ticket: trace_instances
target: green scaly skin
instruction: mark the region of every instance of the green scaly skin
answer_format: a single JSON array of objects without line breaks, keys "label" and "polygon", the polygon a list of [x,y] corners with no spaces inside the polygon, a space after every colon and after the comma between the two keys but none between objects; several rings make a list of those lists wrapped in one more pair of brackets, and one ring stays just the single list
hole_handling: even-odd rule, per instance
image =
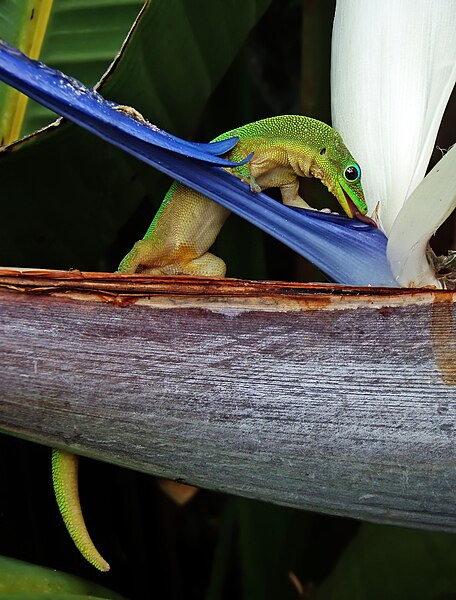
[{"label": "green scaly skin", "polygon": [[[290,115],[269,118],[240,127],[219,136],[215,141],[235,136],[239,137],[239,142],[225,157],[239,162],[254,151],[254,156],[248,164],[231,169],[232,173],[250,185],[252,191],[258,192],[273,187],[279,187],[284,205],[311,208],[299,195],[299,177],[314,177],[320,179],[337,200],[349,217],[363,218],[367,211],[360,179],[359,167],[335,130],[322,122],[303,116]],[[208,252],[229,214],[228,210],[178,182],[174,182],[164,199],[144,238],[137,242],[120,264],[118,271],[124,273],[173,274],[212,276],[225,277],[226,267],[224,261]],[[90,563],[100,570],[108,570],[109,566],[99,554],[89,536],[80,509],[77,481],[77,457],[54,449],[53,454],[53,480],[58,506],[71,537],[79,550]]]},{"label": "green scaly skin", "polygon": [[95,547],[86,528],[80,505],[78,487],[78,457],[70,453],[54,449],[52,452],[52,472],[53,484],[58,506],[66,527],[75,544],[83,556],[94,566],[101,571],[109,571],[110,567],[108,563],[104,560]]}]

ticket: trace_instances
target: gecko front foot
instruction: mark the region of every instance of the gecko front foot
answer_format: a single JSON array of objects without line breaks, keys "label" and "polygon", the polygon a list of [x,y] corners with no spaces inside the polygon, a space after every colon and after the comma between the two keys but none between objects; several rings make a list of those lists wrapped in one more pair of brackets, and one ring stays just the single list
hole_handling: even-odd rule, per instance
[{"label": "gecko front foot", "polygon": [[306,202],[300,197],[298,196],[294,198],[289,198],[283,199],[283,204],[290,207],[302,208],[312,210],[317,210]]},{"label": "gecko front foot", "polygon": [[134,118],[134,119],[143,124],[147,124],[147,120],[143,117],[141,113],[132,107],[131,107],[127,105],[118,105],[114,106],[115,109],[116,110]]}]

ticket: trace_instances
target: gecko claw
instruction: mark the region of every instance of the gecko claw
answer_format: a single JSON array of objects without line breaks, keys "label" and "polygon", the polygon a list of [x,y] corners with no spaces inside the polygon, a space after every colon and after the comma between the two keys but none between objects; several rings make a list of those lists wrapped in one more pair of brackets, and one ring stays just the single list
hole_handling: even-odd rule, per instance
[{"label": "gecko claw", "polygon": [[245,183],[249,185],[251,191],[255,193],[259,193],[263,190],[252,175],[248,177],[240,179]]}]

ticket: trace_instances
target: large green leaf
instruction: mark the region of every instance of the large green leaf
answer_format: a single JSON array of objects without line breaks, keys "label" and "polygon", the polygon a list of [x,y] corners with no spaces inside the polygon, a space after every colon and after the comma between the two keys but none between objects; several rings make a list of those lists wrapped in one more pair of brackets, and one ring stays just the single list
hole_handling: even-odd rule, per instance
[{"label": "large green leaf", "polygon": [[316,594],[315,600],[449,600],[456,598],[456,539],[454,535],[383,526],[364,524],[339,561],[334,571]]},{"label": "large green leaf", "polygon": [[[123,254],[147,227],[167,185],[153,170],[70,124],[65,124],[6,150],[0,157],[0,175],[7,200],[0,223],[0,263],[10,265],[92,269],[110,269],[118,263]],[[238,52],[249,32],[269,4],[269,0],[214,0],[197,4],[191,0],[155,0],[143,13],[122,55],[101,85],[103,96],[134,107],[160,126],[186,138],[192,133],[203,111],[209,96]],[[142,202],[144,207],[140,234],[136,233],[126,246],[120,249],[114,245],[120,228]]]},{"label": "large green leaf", "polygon": [[[143,4],[143,0],[51,0],[3,0],[0,4],[0,37],[34,58],[39,58],[48,65],[63,71],[79,79],[89,86],[94,85],[119,51],[121,44]],[[17,114],[24,97],[1,83],[0,88],[0,138],[10,141],[10,122],[16,118],[22,123],[21,131],[23,135],[33,132],[54,120],[56,115],[33,101],[27,102],[23,119]]]},{"label": "large green leaf", "polygon": [[51,600],[60,600],[84,598],[96,598],[110,600],[123,600],[120,595],[111,591],[106,588],[69,574],[6,557],[0,556],[0,599],[31,600],[40,600],[44,598]]}]

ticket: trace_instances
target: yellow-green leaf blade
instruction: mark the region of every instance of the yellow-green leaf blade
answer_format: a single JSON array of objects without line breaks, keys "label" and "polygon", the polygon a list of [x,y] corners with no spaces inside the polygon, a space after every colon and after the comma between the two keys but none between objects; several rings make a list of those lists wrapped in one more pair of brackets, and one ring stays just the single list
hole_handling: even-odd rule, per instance
[{"label": "yellow-green leaf blade", "polygon": [[[11,0],[7,0],[0,11],[0,37],[10,40],[22,51],[30,57],[35,59],[39,57],[46,32],[50,14],[54,0],[28,0],[20,4]],[[7,144],[18,138],[22,129],[24,119],[29,101],[27,97],[20,93],[2,86],[0,90],[0,142]]]},{"label": "yellow-green leaf blade", "polygon": [[[3,0],[0,9],[0,37],[33,58],[39,58],[44,62],[75,77],[92,88],[117,54],[125,37],[134,21],[143,4],[142,0]],[[24,135],[36,131],[56,118],[55,114],[34,102],[13,91],[2,84],[0,88],[0,140],[5,145]]]}]

